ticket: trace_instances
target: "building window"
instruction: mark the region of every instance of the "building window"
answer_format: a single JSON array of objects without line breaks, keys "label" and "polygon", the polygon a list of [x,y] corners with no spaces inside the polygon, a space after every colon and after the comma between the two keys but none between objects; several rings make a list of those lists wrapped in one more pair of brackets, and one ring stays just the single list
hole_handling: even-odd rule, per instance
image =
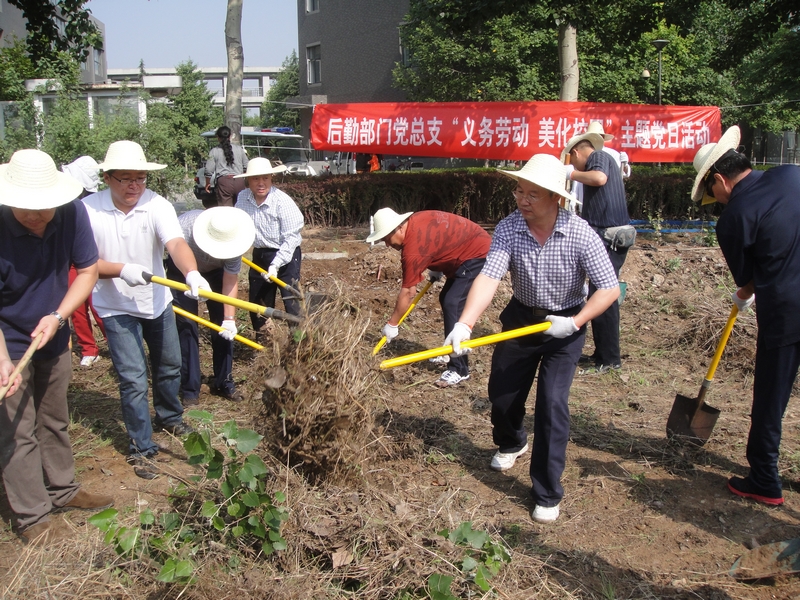
[{"label": "building window", "polygon": [[98,76],[103,76],[102,67],[102,51],[98,49],[94,48],[93,50],[94,64],[94,74]]},{"label": "building window", "polygon": [[318,12],[319,10],[319,0],[306,0],[306,11],[307,13]]},{"label": "building window", "polygon": [[321,83],[321,53],[320,44],[307,47],[307,80],[308,84],[317,84]]}]

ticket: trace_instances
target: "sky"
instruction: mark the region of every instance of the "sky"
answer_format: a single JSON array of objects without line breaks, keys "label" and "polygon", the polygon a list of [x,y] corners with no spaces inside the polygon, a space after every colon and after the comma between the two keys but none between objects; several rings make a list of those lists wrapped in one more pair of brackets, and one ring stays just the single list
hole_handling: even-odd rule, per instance
[{"label": "sky", "polygon": [[[146,68],[170,68],[190,59],[199,67],[228,67],[224,32],[227,4],[227,0],[89,0],[85,5],[95,17],[104,23],[106,35],[105,49],[108,69],[134,69],[142,59]],[[293,50],[297,51],[297,0],[243,0],[242,35],[245,67],[278,67]]]}]

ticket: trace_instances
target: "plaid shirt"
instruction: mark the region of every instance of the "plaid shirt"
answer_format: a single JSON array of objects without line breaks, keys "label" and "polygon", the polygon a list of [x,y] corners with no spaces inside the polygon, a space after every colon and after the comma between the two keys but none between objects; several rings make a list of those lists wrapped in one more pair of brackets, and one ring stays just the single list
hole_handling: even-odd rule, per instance
[{"label": "plaid shirt", "polygon": [[304,225],[304,217],[290,196],[273,186],[272,186],[265,200],[261,205],[257,205],[251,190],[246,189],[239,193],[235,207],[243,210],[249,214],[255,223],[256,235],[254,244],[256,248],[278,249],[272,264],[279,268],[290,262],[296,248],[300,246],[302,240],[300,232]]},{"label": "plaid shirt", "polygon": [[542,308],[556,312],[578,306],[584,299],[583,287],[587,276],[598,289],[609,289],[618,285],[618,281],[604,245],[599,237],[583,219],[563,209],[559,208],[554,230],[542,247],[530,233],[527,224],[518,209],[500,222],[496,228],[482,274],[493,279],[500,280],[510,270],[513,293],[519,301],[530,307]]}]

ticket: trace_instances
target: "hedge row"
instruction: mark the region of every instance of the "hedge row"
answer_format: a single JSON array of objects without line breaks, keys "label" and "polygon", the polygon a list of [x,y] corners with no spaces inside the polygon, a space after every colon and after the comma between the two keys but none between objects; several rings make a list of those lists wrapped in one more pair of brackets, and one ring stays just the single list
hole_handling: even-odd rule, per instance
[{"label": "hedge row", "polygon": [[[385,206],[403,212],[435,209],[455,213],[480,223],[495,223],[515,209],[512,193],[514,181],[492,169],[467,169],[418,172],[384,173],[276,180],[277,186],[292,197],[304,213],[307,225],[324,227],[364,225],[375,211]],[[665,168],[634,166],[633,176],[625,183],[631,219],[683,219],[712,218],[719,209],[718,205],[702,207],[690,200],[690,192],[694,177],[694,170],[689,166]]]}]

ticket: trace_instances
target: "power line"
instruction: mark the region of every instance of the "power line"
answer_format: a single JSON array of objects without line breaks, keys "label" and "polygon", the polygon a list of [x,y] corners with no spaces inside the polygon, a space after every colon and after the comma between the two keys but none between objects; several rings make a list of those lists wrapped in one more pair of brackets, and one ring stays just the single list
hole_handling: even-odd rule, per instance
[{"label": "power line", "polygon": [[720,107],[720,110],[730,109],[734,108],[751,107],[772,105],[777,104],[784,104],[800,102],[800,99],[796,99],[792,100],[780,100],[762,103],[749,104]]}]

